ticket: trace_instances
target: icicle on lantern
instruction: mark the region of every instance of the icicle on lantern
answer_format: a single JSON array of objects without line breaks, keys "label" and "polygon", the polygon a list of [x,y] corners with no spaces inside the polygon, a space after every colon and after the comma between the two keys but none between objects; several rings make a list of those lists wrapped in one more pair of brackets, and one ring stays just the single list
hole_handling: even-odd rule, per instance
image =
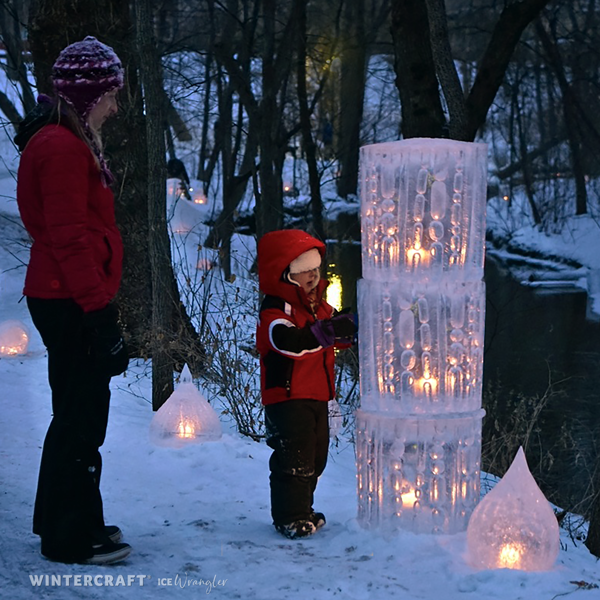
[{"label": "icicle on lantern", "polygon": [[361,409],[357,413],[358,518],[363,526],[389,531],[400,528],[423,533],[452,533],[464,530],[479,498],[481,439],[481,393],[483,361],[485,290],[482,280],[484,259],[487,145],[444,140],[412,139],[361,147],[361,209],[363,278],[358,285]]},{"label": "icicle on lantern", "polygon": [[221,426],[218,415],[194,385],[187,364],[183,369],[180,379],[180,383],[173,393],[154,415],[150,427],[150,438],[153,443],[159,446],[179,448],[190,443],[197,443],[217,440],[222,436]]},{"label": "icicle on lantern", "polygon": [[29,336],[27,328],[23,323],[17,320],[8,320],[0,323],[0,357],[10,357],[23,355],[27,353],[29,341]]},{"label": "icicle on lantern", "polygon": [[469,562],[476,568],[485,569],[507,568],[531,571],[541,571],[551,569],[558,555],[560,538],[558,523],[554,512],[529,471],[523,450],[520,448],[512,464],[502,479],[483,499],[472,514],[467,531],[467,549]]}]

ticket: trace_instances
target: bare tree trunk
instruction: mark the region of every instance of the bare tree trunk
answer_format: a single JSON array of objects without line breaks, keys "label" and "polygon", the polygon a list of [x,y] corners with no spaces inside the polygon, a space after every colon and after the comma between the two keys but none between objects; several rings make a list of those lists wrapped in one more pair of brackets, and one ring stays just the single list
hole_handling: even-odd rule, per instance
[{"label": "bare tree trunk", "polygon": [[261,192],[260,199],[256,204],[256,230],[258,238],[270,231],[281,229],[283,225],[283,183],[277,173],[275,165],[281,150],[277,146],[279,135],[281,109],[277,102],[277,95],[285,78],[289,75],[289,64],[283,72],[281,61],[284,54],[288,54],[288,49],[293,42],[289,38],[291,31],[289,16],[286,26],[286,33],[282,35],[278,49],[276,40],[277,8],[277,0],[262,0],[263,12],[262,19],[264,36],[261,55],[262,61],[262,97],[259,102],[259,110],[255,117],[258,121],[259,127],[258,135],[260,154],[259,175]]},{"label": "bare tree trunk", "polygon": [[465,97],[452,56],[449,38],[446,13],[444,0],[426,0],[430,30],[431,46],[434,59],[437,66],[437,74],[447,106],[449,115],[448,129],[450,138],[461,140],[465,134],[467,119],[465,103]]},{"label": "bare tree trunk", "polygon": [[12,124],[16,132],[18,124],[22,121],[23,117],[19,112],[15,105],[10,99],[4,92],[0,91],[0,109],[4,114],[11,124]]},{"label": "bare tree trunk", "polygon": [[[396,84],[399,90],[402,107],[402,121],[401,130],[404,137],[444,137],[450,135],[454,139],[472,141],[485,120],[490,107],[504,78],[506,70],[515,48],[524,30],[538,15],[549,0],[525,0],[507,3],[498,20],[479,66],[475,80],[463,108],[455,71],[451,65],[450,46],[447,39],[446,21],[441,0],[392,0],[392,31],[396,60],[395,66],[397,77]],[[449,108],[452,123],[446,125],[438,90],[438,79],[441,83]]]},{"label": "bare tree trunk", "polygon": [[162,70],[154,39],[153,28],[154,20],[150,0],[135,0],[138,52],[145,59],[140,62],[140,78],[143,86],[146,117],[146,126],[148,166],[148,221],[149,225],[148,248],[152,278],[152,403],[154,410],[158,410],[173,392],[173,361],[164,342],[169,338],[171,319],[171,255],[165,213],[165,186],[166,174],[164,132],[164,92],[162,82]]},{"label": "bare tree trunk", "polygon": [[444,136],[445,120],[439,95],[435,64],[430,41],[430,28],[426,3],[421,0],[392,0],[391,22],[395,53],[396,84],[400,94],[402,117],[401,131],[404,138],[421,137],[439,138]]},{"label": "bare tree trunk", "polygon": [[212,173],[212,169],[207,173],[206,158],[208,154],[208,136],[210,109],[210,97],[212,90],[212,81],[211,72],[213,61],[213,54],[212,50],[215,43],[215,32],[216,26],[214,6],[214,0],[208,0],[207,5],[212,26],[210,30],[210,46],[205,58],[205,65],[203,110],[201,136],[201,140],[197,176],[203,183],[204,192],[206,195]]},{"label": "bare tree trunk", "polygon": [[600,558],[600,476],[600,470],[596,469],[596,473],[594,477],[594,484],[592,489],[596,490],[596,494],[593,500],[592,504],[587,537],[585,541],[585,545],[592,554]]},{"label": "bare tree trunk", "polygon": [[342,18],[341,76],[340,85],[340,114],[337,135],[338,142],[337,151],[340,168],[340,175],[337,182],[337,192],[339,196],[345,198],[357,192],[359,152],[360,142],[360,125],[362,120],[364,100],[367,53],[364,0],[357,0],[353,2],[346,2]]},{"label": "bare tree trunk", "polygon": [[323,206],[320,185],[320,178],[317,165],[316,152],[316,146],[311,132],[310,111],[308,101],[306,81],[306,61],[307,55],[306,46],[307,24],[306,6],[305,2],[298,2],[297,7],[297,34],[298,38],[297,47],[297,84],[300,112],[300,117],[303,143],[309,174],[309,180],[311,199],[312,223],[313,233],[321,240],[325,239],[322,210]]},{"label": "bare tree trunk", "polygon": [[587,214],[587,191],[583,166],[580,129],[580,119],[577,113],[577,101],[575,93],[567,79],[559,51],[549,34],[547,20],[542,20],[538,24],[536,29],[548,58],[557,78],[562,94],[562,102],[564,119],[570,148],[571,164],[576,187],[576,215]]},{"label": "bare tree trunk", "polygon": [[[262,68],[261,99],[255,97],[249,73],[243,67],[242,55],[237,55],[230,41],[222,38],[215,46],[215,55],[227,71],[229,78],[240,98],[248,115],[250,130],[256,138],[260,154],[260,163],[258,167],[260,190],[255,185],[255,206],[256,232],[258,237],[269,231],[281,228],[283,224],[283,186],[281,172],[287,137],[282,131],[282,117],[286,99],[283,92],[289,78],[295,35],[295,23],[287,6],[281,6],[274,0],[265,0],[253,6],[262,8],[262,13],[254,12],[249,24],[259,22],[262,38],[259,46]],[[248,27],[243,27],[245,53],[250,53],[252,40],[246,37]]]},{"label": "bare tree trunk", "polygon": [[[248,182],[254,169],[257,149],[257,125],[254,119],[250,117],[247,130],[244,123],[243,103],[238,103],[234,136],[233,107],[233,96],[240,86],[244,88],[250,79],[252,47],[257,18],[258,2],[254,7],[253,16],[244,15],[243,22],[249,24],[244,29],[244,41],[239,47],[231,44],[237,39],[235,28],[238,22],[231,17],[236,15],[237,0],[229,0],[228,6],[230,18],[226,20],[221,32],[221,41],[215,47],[215,52],[219,60],[217,82],[217,88],[219,111],[218,127],[215,127],[215,145],[206,174],[211,174],[218,156],[221,155],[222,174],[223,208],[205,241],[206,246],[220,248],[220,262],[226,278],[231,276],[231,264],[230,241],[235,229],[234,221],[235,213],[246,191]],[[245,101],[249,102],[252,111],[256,109],[253,94],[248,94]],[[239,157],[242,142],[242,131],[246,135],[244,153],[240,162]],[[225,85],[224,66],[228,72],[230,81]],[[230,58],[235,54],[239,55],[237,64]],[[217,21],[212,28],[217,31]],[[237,162],[241,163],[236,174]],[[231,73],[237,74],[234,81]]]},{"label": "bare tree trunk", "polygon": [[24,45],[22,31],[22,24],[26,21],[21,0],[4,0],[0,5],[0,30],[6,53],[7,74],[10,79],[19,84],[24,112],[27,113],[33,109],[36,103],[33,91],[28,79],[27,71],[23,57]]},{"label": "bare tree trunk", "polygon": [[537,17],[550,0],[523,0],[519,2],[507,3],[497,22],[483,57],[479,64],[476,78],[467,99],[468,126],[463,139],[468,140],[473,140],[477,132],[484,122],[490,107],[503,80],[510,60],[525,28]]},{"label": "bare tree trunk", "polygon": [[524,184],[526,194],[531,210],[535,225],[541,224],[541,217],[535,201],[535,197],[533,185],[533,177],[530,163],[528,159],[527,138],[527,129],[523,123],[523,116],[518,102],[518,98],[514,97],[513,102],[516,109],[515,112],[517,128],[518,132],[519,146]]}]

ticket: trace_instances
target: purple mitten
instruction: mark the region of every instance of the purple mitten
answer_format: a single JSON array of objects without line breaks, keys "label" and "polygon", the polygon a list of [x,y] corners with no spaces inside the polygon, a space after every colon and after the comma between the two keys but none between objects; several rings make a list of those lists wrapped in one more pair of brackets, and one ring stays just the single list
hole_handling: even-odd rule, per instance
[{"label": "purple mitten", "polygon": [[335,343],[335,334],[334,327],[332,320],[326,319],[328,320],[318,320],[310,326],[310,329],[317,341],[323,348],[327,348],[331,346]]},{"label": "purple mitten", "polygon": [[331,321],[333,326],[335,337],[335,341],[345,344],[351,344],[354,342],[357,331],[357,320],[355,315],[351,313],[340,313],[332,318]]}]

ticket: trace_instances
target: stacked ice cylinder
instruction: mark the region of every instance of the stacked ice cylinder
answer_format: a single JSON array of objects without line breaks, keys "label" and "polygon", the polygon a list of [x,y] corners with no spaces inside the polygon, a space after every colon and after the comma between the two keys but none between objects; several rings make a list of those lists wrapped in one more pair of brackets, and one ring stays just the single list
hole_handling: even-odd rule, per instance
[{"label": "stacked ice cylinder", "polygon": [[466,529],[469,517],[480,497],[480,475],[485,295],[484,274],[487,145],[438,139],[412,139],[362,147],[360,159],[361,189],[362,277],[358,284],[359,339],[361,407],[356,416],[358,518],[362,526],[390,531],[401,529],[421,533],[454,533]]}]

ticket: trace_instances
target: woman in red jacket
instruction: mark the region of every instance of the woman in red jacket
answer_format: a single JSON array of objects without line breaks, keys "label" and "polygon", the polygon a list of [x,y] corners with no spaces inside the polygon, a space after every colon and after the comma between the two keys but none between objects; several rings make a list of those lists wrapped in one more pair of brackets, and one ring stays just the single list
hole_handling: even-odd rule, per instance
[{"label": "woman in red jacket", "polygon": [[274,451],[270,460],[271,512],[275,528],[283,535],[292,539],[309,536],[326,523],[324,515],[313,510],[313,497],[317,482],[326,465],[329,440],[328,401],[335,397],[334,376],[334,347],[348,347],[356,333],[354,316],[349,314],[334,315],[334,310],[323,298],[328,282],[320,277],[320,268],[326,245],[299,229],[269,232],[261,238],[258,247],[259,286],[265,297],[261,306],[257,331],[257,346],[260,356],[262,401],[264,405],[268,444]]},{"label": "woman in red jacket", "polygon": [[106,434],[110,395],[109,378],[126,370],[128,357],[118,324],[118,312],[112,301],[119,287],[123,252],[121,238],[115,222],[113,194],[109,187],[112,177],[103,157],[100,130],[105,120],[117,111],[116,96],[124,81],[123,66],[113,50],[91,36],[62,50],[54,65],[52,75],[56,99],[41,96],[38,108],[24,123],[16,140],[23,151],[18,172],[17,199],[22,220],[33,241],[26,275],[24,291],[33,322],[47,348],[53,415],[44,443],[34,513],[33,531],[41,537],[41,554],[55,561],[105,564],[122,560],[131,552],[130,545],[121,542],[121,531],[117,526],[105,526],[100,489],[101,457],[99,451]]}]

